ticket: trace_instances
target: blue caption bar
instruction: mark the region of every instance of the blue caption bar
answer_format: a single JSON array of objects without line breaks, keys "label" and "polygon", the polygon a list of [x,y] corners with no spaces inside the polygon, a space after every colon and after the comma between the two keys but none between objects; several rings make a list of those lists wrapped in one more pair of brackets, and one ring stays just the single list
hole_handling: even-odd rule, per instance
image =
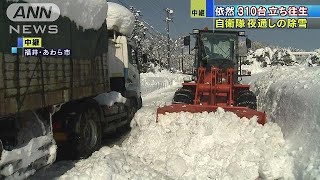
[{"label": "blue caption bar", "polygon": [[214,0],[206,0],[206,17],[214,17]]},{"label": "blue caption bar", "polygon": [[18,48],[22,48],[23,46],[23,38],[22,37],[18,37],[17,42],[17,46]]},{"label": "blue caption bar", "polygon": [[[214,17],[223,17],[246,18],[257,17],[261,18],[265,17],[270,18],[320,18],[320,5],[216,5],[214,8]],[[234,8],[233,13],[230,9]],[[262,14],[265,9],[265,15]]]}]

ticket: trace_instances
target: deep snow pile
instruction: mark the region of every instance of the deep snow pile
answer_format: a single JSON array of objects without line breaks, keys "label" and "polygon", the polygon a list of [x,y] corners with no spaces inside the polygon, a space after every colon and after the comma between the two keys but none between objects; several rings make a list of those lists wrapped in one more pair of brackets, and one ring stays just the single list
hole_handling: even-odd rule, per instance
[{"label": "deep snow pile", "polygon": [[215,113],[199,113],[195,114],[187,113],[174,113],[163,116],[159,116],[160,123],[155,123],[155,112],[148,109],[143,109],[137,113],[131,126],[138,126],[138,128],[134,128],[128,140],[124,142],[123,147],[128,151],[131,156],[138,157],[148,166],[175,179],[255,179],[259,178],[274,179],[282,178],[289,179],[293,179],[293,160],[288,154],[286,146],[279,126],[273,123],[269,123],[264,126],[258,125],[255,117],[250,120],[245,118],[241,119],[234,114],[220,109]]},{"label": "deep snow pile", "polygon": [[[64,16],[69,18],[70,20],[75,22],[78,26],[82,26],[84,30],[89,29],[99,29],[105,21],[106,17],[107,17],[108,5],[107,1],[103,0],[92,0],[88,1],[84,0],[53,0],[55,1],[49,0],[23,0],[23,1],[31,3],[53,3],[57,5],[59,7],[61,16]],[[7,0],[10,1],[19,1],[17,0]]]},{"label": "deep snow pile", "polygon": [[279,126],[273,123],[266,124],[265,126],[257,125],[255,117],[250,120],[243,118],[242,120],[234,114],[220,109],[215,113],[201,113],[195,114],[187,113],[171,114],[159,117],[160,123],[155,123],[155,114],[154,107],[143,107],[136,115],[132,124],[134,127],[130,137],[123,143],[122,147],[115,146],[111,148],[105,147],[96,152],[88,159],[77,162],[74,167],[58,179],[250,179],[254,180],[258,178],[267,179],[276,179],[280,178],[289,179],[294,179],[292,171],[293,165],[293,159],[288,155],[286,146]]},{"label": "deep snow pile", "polygon": [[268,72],[262,73],[244,81],[253,85],[252,89],[258,96],[258,104],[261,109],[267,112],[269,120],[276,122],[281,127],[285,140],[290,144],[290,150],[294,156],[295,160],[295,172],[297,179],[311,179],[320,178],[320,101],[319,97],[320,89],[320,67],[279,67]]},{"label": "deep snow pile", "polygon": [[186,76],[187,75],[176,73],[171,73],[166,70],[162,70],[161,72],[158,71],[154,73],[151,72],[147,73],[143,73],[140,75],[141,89],[142,95],[145,95],[156,90],[166,87],[174,86],[179,85],[183,82],[183,80]]},{"label": "deep snow pile", "polygon": [[135,18],[133,14],[130,10],[123,6],[119,4],[111,2],[108,2],[107,24],[107,28],[110,30],[114,30],[128,36],[131,36],[134,26]]}]

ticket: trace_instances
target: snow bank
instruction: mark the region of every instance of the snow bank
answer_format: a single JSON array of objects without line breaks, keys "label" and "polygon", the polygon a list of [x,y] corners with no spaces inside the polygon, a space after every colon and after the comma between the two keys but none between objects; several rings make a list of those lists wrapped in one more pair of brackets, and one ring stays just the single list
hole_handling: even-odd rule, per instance
[{"label": "snow bank", "polygon": [[320,67],[279,67],[268,72],[262,73],[245,80],[253,86],[252,90],[258,95],[258,104],[259,108],[267,112],[268,118],[270,120],[277,123],[281,127],[285,140],[289,143],[291,152],[295,159],[295,174],[298,179],[313,179],[320,178],[320,101],[319,97],[320,81]]},{"label": "snow bank", "polygon": [[126,101],[127,99],[121,95],[121,93],[113,91],[108,93],[103,93],[99,95],[94,98],[100,105],[112,106],[117,102],[122,103],[126,103]]},{"label": "snow bank", "polygon": [[130,37],[133,31],[134,27],[135,18],[133,14],[130,10],[123,6],[119,4],[111,2],[108,2],[108,6],[107,23],[107,28],[110,30],[114,30],[123,34]]},{"label": "snow bank", "polygon": [[85,160],[80,161],[76,163],[74,168],[70,170],[58,179],[65,180],[69,180],[90,179],[94,180],[99,179],[109,180],[130,179],[169,179],[164,175],[160,174],[143,163],[138,159],[134,157],[129,156],[127,152],[122,150],[117,146],[112,148],[104,147],[98,151],[92,154],[92,156]]},{"label": "snow bank", "polygon": [[266,179],[276,179],[280,178],[289,179],[293,179],[293,159],[288,155],[286,146],[279,126],[273,123],[269,123],[264,126],[258,125],[255,117],[250,120],[243,118],[242,120],[234,114],[220,109],[215,113],[199,113],[195,114],[187,113],[174,113],[163,116],[159,116],[160,123],[155,123],[155,112],[145,109],[138,112],[134,119],[133,125],[137,125],[139,128],[134,128],[129,138],[124,142],[123,147],[128,151],[131,156],[138,157],[148,166],[174,179],[257,179],[258,177]]},{"label": "snow bank", "polygon": [[183,83],[183,78],[187,76],[183,74],[181,74],[171,73],[166,70],[162,70],[164,71],[153,73],[152,72],[146,73],[142,73],[140,77],[142,95],[146,95],[149,93],[162,88],[167,87],[181,85],[182,81]]},{"label": "snow bank", "polygon": [[[99,29],[105,21],[105,20],[107,16],[108,4],[106,0],[92,0],[88,1],[84,0],[54,0],[56,1],[48,0],[22,0],[29,3],[53,3],[57,5],[59,7],[61,15],[62,16],[68,17],[71,21],[73,21],[79,26],[83,27],[84,31],[86,29]],[[10,1],[19,1],[17,0],[7,0]]]}]

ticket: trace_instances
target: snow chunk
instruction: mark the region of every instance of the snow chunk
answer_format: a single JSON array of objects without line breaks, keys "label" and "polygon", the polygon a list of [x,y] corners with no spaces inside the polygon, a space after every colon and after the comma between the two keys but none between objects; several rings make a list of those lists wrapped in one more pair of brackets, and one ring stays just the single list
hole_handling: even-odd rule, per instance
[{"label": "snow chunk", "polygon": [[[62,16],[68,17],[71,21],[73,21],[79,26],[83,27],[84,30],[89,29],[93,29],[98,30],[102,25],[107,17],[108,5],[107,1],[103,0],[88,0],[90,1],[82,0],[54,0],[56,1],[48,0],[24,0],[25,2],[32,3],[53,3],[57,5],[59,7],[61,15]],[[15,2],[19,0],[7,0],[12,1]]]},{"label": "snow chunk", "polygon": [[123,34],[130,37],[133,31],[134,27],[135,18],[132,12],[125,7],[119,4],[111,2],[108,2],[108,6],[107,23],[107,28],[110,30],[114,30]]},{"label": "snow chunk", "polygon": [[115,102],[122,103],[126,103],[127,99],[121,95],[121,93],[113,91],[108,93],[103,93],[95,97],[94,100],[96,100],[100,105],[113,106]]}]

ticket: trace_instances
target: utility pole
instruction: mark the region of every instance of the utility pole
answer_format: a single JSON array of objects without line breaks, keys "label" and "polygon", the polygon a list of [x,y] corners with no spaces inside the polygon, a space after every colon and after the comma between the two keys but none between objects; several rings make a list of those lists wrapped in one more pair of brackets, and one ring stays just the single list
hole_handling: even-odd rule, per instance
[{"label": "utility pole", "polygon": [[182,51],[181,50],[182,54],[181,58],[182,56],[181,61],[181,71],[184,72],[184,63],[183,65],[184,61],[183,63],[184,59],[184,46],[183,45],[181,49]]},{"label": "utility pole", "polygon": [[167,29],[166,27],[167,33],[167,65],[168,63],[167,68],[169,69],[171,68],[170,59],[171,58],[170,55],[170,31],[169,27],[170,28],[169,24],[172,20],[171,15],[173,15],[173,10],[172,10],[168,8],[165,9],[166,13],[166,20],[165,20],[167,24]]}]

